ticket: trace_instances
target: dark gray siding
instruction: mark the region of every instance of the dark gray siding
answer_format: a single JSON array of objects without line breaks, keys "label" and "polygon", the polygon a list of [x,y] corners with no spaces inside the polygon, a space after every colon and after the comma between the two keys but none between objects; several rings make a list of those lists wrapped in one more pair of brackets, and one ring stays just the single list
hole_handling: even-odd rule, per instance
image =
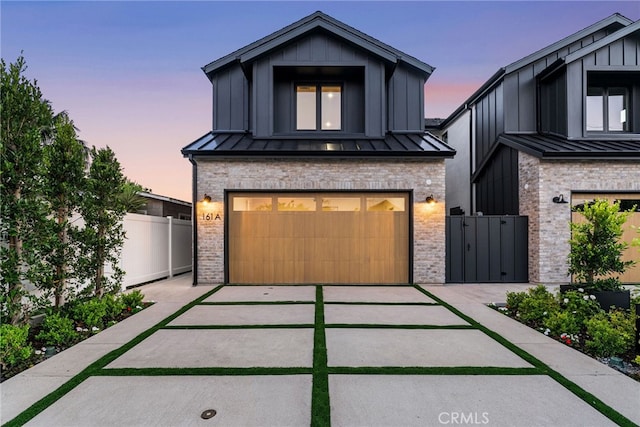
[{"label": "dark gray siding", "polygon": [[567,136],[567,80],[566,72],[563,70],[555,75],[541,82],[540,87],[540,132]]},{"label": "dark gray siding", "polygon": [[[364,52],[321,31],[310,34],[256,61],[253,67],[252,108],[253,129],[255,137],[265,137],[291,129],[293,99],[286,99],[288,94],[293,97],[293,81],[284,79],[276,81],[274,69],[281,67],[301,67],[310,70],[317,66],[318,75],[309,74],[307,79],[332,80],[329,74],[341,68],[362,68],[363,81],[357,82],[350,77],[346,79],[343,119],[345,132],[360,133],[370,137],[382,137],[386,130],[386,114],[385,67],[381,60],[369,56]],[[334,79],[341,79],[339,72]]]},{"label": "dark gray siding", "polygon": [[562,49],[558,50],[535,62],[507,74],[504,79],[505,95],[505,132],[533,132],[537,131],[536,113],[537,109],[536,100],[536,81],[535,76],[558,59],[564,57],[570,53],[587,46],[610,34],[612,30],[600,30]]},{"label": "dark gray siding", "polygon": [[248,83],[239,65],[234,65],[216,74],[212,80],[213,90],[213,130],[245,130],[249,128],[248,106],[249,102],[249,96]]},{"label": "dark gray siding", "polygon": [[342,96],[343,112],[342,116],[343,132],[353,134],[364,134],[365,130],[364,119],[365,104],[364,87],[364,78],[365,66],[360,67],[322,67],[322,70],[314,71],[315,67],[274,67],[274,135],[290,133],[295,131],[295,103],[294,98],[295,82],[305,82],[309,74],[323,82],[338,82],[343,88]]},{"label": "dark gray siding", "polygon": [[425,82],[424,77],[403,66],[398,66],[394,72],[388,84],[388,112],[389,130],[398,131],[407,131],[405,130],[418,131],[424,129],[424,114],[422,114],[424,102],[424,86]]},{"label": "dark gray siding", "polygon": [[495,142],[498,135],[504,131],[504,108],[503,85],[500,84],[485,95],[478,101],[475,107],[476,153],[475,151],[476,167],[481,164]]},{"label": "dark gray siding", "polygon": [[476,211],[481,212],[486,215],[519,215],[518,178],[518,151],[509,147],[503,146],[496,150],[491,159],[483,170],[482,174],[477,178],[475,187],[476,199]]},{"label": "dark gray siding", "polygon": [[567,137],[581,137],[586,136],[585,116],[584,115],[588,72],[603,72],[620,73],[611,81],[631,86],[633,97],[631,101],[632,129],[633,133],[640,133],[640,41],[637,37],[625,37],[567,65],[567,103],[573,107],[568,109]]}]

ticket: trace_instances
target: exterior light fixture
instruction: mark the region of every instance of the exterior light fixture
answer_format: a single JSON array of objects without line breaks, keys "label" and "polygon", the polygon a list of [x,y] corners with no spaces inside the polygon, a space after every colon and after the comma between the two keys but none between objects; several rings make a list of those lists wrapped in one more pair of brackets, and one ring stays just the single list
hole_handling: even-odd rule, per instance
[{"label": "exterior light fixture", "polygon": [[431,195],[427,196],[425,201],[427,202],[425,203],[432,205],[436,203],[437,202],[432,193]]},{"label": "exterior light fixture", "polygon": [[564,195],[563,194],[559,194],[558,196],[553,197],[552,201],[554,202],[552,203],[562,204],[567,203],[569,202],[564,199]]},{"label": "exterior light fixture", "polygon": [[201,200],[205,203],[210,203],[212,200],[211,196],[209,196],[209,195],[205,193],[203,199]]}]

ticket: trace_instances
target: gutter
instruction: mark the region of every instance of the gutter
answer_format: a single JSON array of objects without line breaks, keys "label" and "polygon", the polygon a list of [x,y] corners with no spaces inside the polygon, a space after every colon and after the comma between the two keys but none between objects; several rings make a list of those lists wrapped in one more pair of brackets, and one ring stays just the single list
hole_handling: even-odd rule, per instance
[{"label": "gutter", "polygon": [[198,244],[197,221],[196,210],[198,190],[197,187],[197,163],[193,160],[193,156],[189,153],[188,159],[192,166],[192,198],[193,202],[192,205],[193,243],[193,248],[192,273],[193,279],[192,286],[197,286],[198,270]]}]

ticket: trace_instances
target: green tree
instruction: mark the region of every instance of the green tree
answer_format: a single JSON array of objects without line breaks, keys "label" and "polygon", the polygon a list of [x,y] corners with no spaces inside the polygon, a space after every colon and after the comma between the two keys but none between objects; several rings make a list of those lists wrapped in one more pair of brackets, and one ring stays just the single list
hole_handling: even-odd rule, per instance
[{"label": "green tree", "polygon": [[1,315],[12,324],[19,324],[28,317],[28,308],[24,306],[23,301],[27,293],[22,283],[26,280],[34,281],[40,272],[37,267],[38,254],[40,246],[41,227],[47,212],[46,204],[42,198],[43,183],[42,176],[43,171],[42,158],[44,140],[53,123],[53,114],[50,104],[43,96],[36,80],[30,81],[24,75],[27,68],[24,57],[20,56],[15,63],[8,65],[1,59],[0,82],[0,129],[1,173],[0,195],[1,199],[0,230],[2,241],[0,248],[0,258],[2,294],[0,296]]},{"label": "green tree", "polygon": [[83,142],[79,140],[73,122],[65,112],[56,116],[55,128],[51,143],[44,147],[44,162],[45,166],[44,183],[44,195],[50,205],[50,233],[46,234],[48,252],[42,256],[49,263],[50,273],[46,282],[41,285],[42,289],[53,293],[54,305],[58,308],[63,302],[63,297],[69,279],[76,277],[74,272],[79,253],[77,238],[78,234],[77,229],[72,222],[72,215],[78,211],[85,182],[85,173],[88,162],[88,151]]},{"label": "green tree", "polygon": [[627,268],[632,265],[634,261],[622,261],[622,253],[629,245],[622,241],[623,225],[627,220],[629,212],[621,212],[619,203],[610,203],[606,200],[597,200],[592,203],[585,203],[583,207],[575,210],[584,216],[585,222],[570,223],[572,236],[570,240],[569,273],[573,275],[574,281],[582,284],[591,289],[615,288],[619,286],[619,281],[611,275],[624,273]]},{"label": "green tree", "polygon": [[[85,276],[90,282],[95,296],[100,297],[106,292],[113,292],[119,290],[122,278],[123,272],[119,267],[119,256],[125,237],[122,222],[126,209],[120,198],[126,182],[120,164],[116,158],[114,153],[109,147],[98,149],[94,147],[91,151],[92,162],[87,176],[86,185],[81,204],[81,212],[86,225],[82,232],[82,249],[84,256],[81,264]],[[109,277],[105,276],[105,263],[109,263],[112,268],[112,273]]]},{"label": "green tree", "polygon": [[120,195],[120,201],[124,206],[127,212],[135,213],[141,209],[145,206],[147,202],[145,198],[139,195],[139,192],[144,191],[142,186],[132,181],[126,180],[125,184],[123,185],[122,192]]}]

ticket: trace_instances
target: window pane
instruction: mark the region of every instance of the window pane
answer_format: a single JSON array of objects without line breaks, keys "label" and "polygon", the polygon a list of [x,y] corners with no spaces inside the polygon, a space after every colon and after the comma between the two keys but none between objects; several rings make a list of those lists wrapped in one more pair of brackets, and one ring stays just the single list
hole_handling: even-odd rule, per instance
[{"label": "window pane", "polygon": [[315,198],[286,197],[278,197],[278,211],[316,211],[316,205]]},{"label": "window pane", "polygon": [[626,103],[626,90],[623,88],[610,88],[608,95],[608,117],[609,131],[623,131],[627,129],[626,124],[627,120],[625,107]]},{"label": "window pane", "polygon": [[367,198],[367,211],[405,211],[405,198],[401,197],[396,198]]},{"label": "window pane", "polygon": [[272,211],[272,197],[233,197],[233,211]]},{"label": "window pane", "polygon": [[586,127],[587,131],[604,131],[604,125],[603,96],[601,88],[595,88],[589,87],[586,102]]},{"label": "window pane", "polygon": [[356,211],[360,211],[360,198],[352,198],[343,197],[339,198],[322,198],[322,210],[330,212],[347,211],[352,212]]},{"label": "window pane", "polygon": [[316,130],[316,86],[296,86],[297,123],[296,126],[297,130]]},{"label": "window pane", "polygon": [[321,98],[321,108],[322,112],[321,123],[321,130],[341,130],[341,86],[323,86],[321,89],[322,93]]}]

